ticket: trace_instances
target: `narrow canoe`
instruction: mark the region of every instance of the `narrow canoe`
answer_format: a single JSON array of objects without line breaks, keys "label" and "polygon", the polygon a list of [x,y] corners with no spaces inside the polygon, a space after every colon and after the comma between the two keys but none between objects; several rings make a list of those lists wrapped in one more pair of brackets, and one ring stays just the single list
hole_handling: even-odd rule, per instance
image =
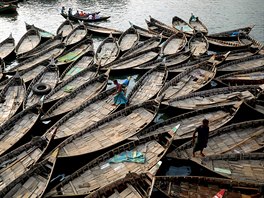
[{"label": "narrow canoe", "polygon": [[173,35],[174,34],[178,33],[179,32],[175,29],[155,19],[151,18],[150,21],[146,20],[145,21],[148,27],[148,30],[154,34],[162,34],[163,36],[168,38],[169,37]]},{"label": "narrow canoe", "polygon": [[193,56],[197,57],[198,55],[198,57],[206,53],[207,53],[209,46],[209,44],[207,38],[200,32],[198,32],[194,34],[193,35],[190,39],[188,44],[189,48],[193,55]]},{"label": "narrow canoe", "polygon": [[[119,179],[124,177],[129,172],[133,172],[138,174],[146,172],[153,168],[166,152],[171,143],[174,134],[170,133],[163,136],[149,136],[145,138],[127,143],[105,153],[87,164],[72,174],[70,175],[47,193],[46,196],[50,197],[63,196],[84,196],[89,194],[107,185],[111,182],[117,181]],[[111,163],[115,158],[124,155],[125,153],[129,154],[131,152],[139,155],[142,154],[145,159],[145,163],[139,163],[122,161],[114,163]]]},{"label": "narrow canoe", "polygon": [[66,46],[74,45],[75,44],[85,39],[88,35],[88,31],[85,25],[81,24],[76,27],[69,33],[65,39],[65,42]]},{"label": "narrow canoe", "polygon": [[208,33],[208,29],[207,28],[202,22],[199,18],[192,15],[189,20],[189,24],[193,27],[195,31],[199,31],[203,33],[205,35],[209,34]]},{"label": "narrow canoe", "polygon": [[180,17],[174,16],[172,19],[172,27],[173,27],[179,31],[180,31],[188,35],[193,35],[194,33],[194,28],[192,26],[182,19]]},{"label": "narrow canoe", "polygon": [[99,18],[89,19],[91,18],[85,17],[80,17],[73,15],[69,15],[65,13],[60,13],[65,19],[68,18],[72,21],[77,22],[81,21],[86,22],[96,22],[108,20],[111,17],[109,16],[102,16],[104,15],[101,16],[100,14]]},{"label": "narrow canoe", "polygon": [[139,79],[130,92],[128,96],[129,100],[129,104],[135,105],[136,104],[141,103],[150,99],[154,97],[159,91],[164,84],[167,78],[168,72],[166,66],[164,66],[161,62],[161,64],[152,69],[147,72]]},{"label": "narrow canoe", "polygon": [[254,50],[258,51],[258,54],[262,54],[263,56],[264,52],[264,44],[258,41],[249,35],[243,32],[241,34],[240,32],[240,37],[238,37],[239,41],[243,43],[252,43],[250,47],[256,49]]},{"label": "narrow canoe", "polygon": [[0,94],[0,112],[2,112],[0,118],[0,124],[2,124],[12,117],[17,111],[21,105],[25,96],[26,90],[26,88],[24,82],[18,74],[14,75],[11,80],[7,83],[3,89]]},{"label": "narrow canoe", "polygon": [[259,99],[255,100],[247,101],[246,104],[248,104],[249,107],[254,109],[255,110],[263,114],[264,114],[264,101],[262,100],[257,100]]},{"label": "narrow canoe", "polygon": [[26,172],[19,177],[8,185],[0,192],[0,196],[4,198],[13,197],[42,197],[47,187],[51,177],[56,162],[57,156],[58,151],[56,150],[47,158],[31,167],[31,169]]},{"label": "narrow canoe", "polygon": [[120,47],[117,40],[110,33],[109,37],[108,37],[102,41],[98,47],[96,52],[95,55],[96,63],[101,66],[107,65],[108,64],[112,62],[118,58],[120,51]]},{"label": "narrow canoe", "polygon": [[38,103],[41,103],[45,95],[49,93],[55,87],[58,82],[59,78],[59,71],[56,65],[55,65],[51,63],[51,64],[46,67],[46,68],[33,79],[28,88],[26,94],[23,104],[24,109]]},{"label": "narrow canoe", "polygon": [[168,104],[172,106],[184,109],[200,109],[217,106],[221,106],[225,104],[233,104],[237,102],[237,101],[254,99],[258,92],[262,89],[260,86],[256,85],[245,85],[243,86],[234,86],[222,88],[217,88],[209,90],[197,92],[182,96],[176,98],[168,101],[166,104]]},{"label": "narrow canoe", "polygon": [[[260,49],[252,47],[252,44],[251,47],[243,49],[234,50],[230,51],[230,53],[228,57],[227,56],[226,61],[233,61],[241,59],[252,56],[258,54],[259,50]],[[224,52],[219,52],[218,54],[222,53],[226,53]]]},{"label": "narrow canoe", "polygon": [[68,36],[72,31],[74,29],[73,26],[73,25],[70,20],[66,19],[58,28],[56,33],[58,34],[56,35],[61,34],[62,34],[63,39],[64,38]]},{"label": "narrow canoe", "polygon": [[[49,103],[49,102],[58,100],[66,96],[67,96],[79,87],[86,83],[87,82],[93,79],[97,76],[98,72],[98,68],[93,65],[86,65],[86,68],[72,76],[63,81],[57,86],[48,94],[45,97],[44,103]],[[78,66],[79,65],[77,61],[76,66]],[[74,73],[74,69],[73,67],[73,71]],[[85,58],[85,57],[86,56],[82,57]]]},{"label": "narrow canoe", "polygon": [[8,59],[14,51],[15,47],[15,41],[13,37],[12,38],[12,34],[10,34],[9,37],[4,40],[0,43],[0,58],[3,59]]},{"label": "narrow canoe", "polygon": [[29,30],[33,27],[38,31],[40,35],[43,40],[47,40],[55,36],[54,35],[54,34],[51,33],[47,31],[37,27],[33,25],[31,25],[25,22],[26,28],[28,30]]},{"label": "narrow canoe", "polygon": [[[219,192],[225,189],[223,198],[246,198],[244,197],[253,198],[261,198],[260,184],[253,183],[220,178],[199,176],[156,176],[154,181],[154,187],[158,189],[166,197],[182,197],[183,194],[185,198],[201,197],[212,198],[218,198],[222,197]],[[215,196],[218,194],[220,196]]]},{"label": "narrow canoe", "polygon": [[[264,119],[260,120],[254,120],[237,123],[220,128],[210,133],[207,145],[205,149],[206,156],[225,154],[245,153],[249,153],[258,151],[259,149],[263,149],[264,145],[262,144],[264,140]],[[179,158],[186,158],[195,160],[199,160],[200,156],[192,157],[193,149],[192,140],[175,149],[174,151],[168,154],[168,156]]]},{"label": "narrow canoe", "polygon": [[18,6],[13,4],[1,4],[0,7],[0,14],[7,14],[16,13],[16,10]]},{"label": "narrow canoe", "polygon": [[79,106],[84,102],[96,96],[97,95],[106,87],[109,76],[109,71],[106,72],[106,73],[92,79],[86,82],[67,95],[62,98],[58,101],[45,113],[44,118],[47,117],[52,117],[67,113],[68,112],[73,110]]},{"label": "narrow canoe", "polygon": [[187,39],[184,33],[178,32],[180,33],[175,34],[171,36],[163,43],[161,48],[163,55],[172,55],[177,53],[183,49],[184,49],[187,43]]},{"label": "narrow canoe", "polygon": [[118,37],[123,33],[122,31],[111,28],[104,27],[95,25],[93,23],[93,25],[89,23],[85,23],[87,30],[93,34],[93,35],[97,35],[108,36],[110,34],[111,34]]},{"label": "narrow canoe", "polygon": [[19,57],[25,53],[27,53],[34,49],[34,48],[40,44],[41,40],[41,38],[39,32],[33,27],[25,33],[21,38],[17,44],[15,48],[16,55]]},{"label": "narrow canoe", "polygon": [[126,30],[126,31],[122,33],[118,41],[118,45],[120,46],[120,50],[123,52],[128,50],[135,46],[138,43],[139,39],[139,35],[136,29],[132,27],[131,27]]},{"label": "narrow canoe", "polygon": [[137,31],[141,38],[150,38],[158,34],[151,32],[150,31],[139,26],[132,24],[134,23],[129,22],[131,27],[135,28]]}]

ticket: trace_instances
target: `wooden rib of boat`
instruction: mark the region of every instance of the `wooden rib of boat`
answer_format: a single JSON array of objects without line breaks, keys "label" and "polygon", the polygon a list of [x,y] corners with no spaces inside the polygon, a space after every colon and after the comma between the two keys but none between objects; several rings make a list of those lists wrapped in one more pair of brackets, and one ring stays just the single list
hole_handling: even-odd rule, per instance
[{"label": "wooden rib of boat", "polygon": [[[148,30],[134,24],[130,22],[129,22],[131,27],[135,28],[140,36],[140,37],[147,38],[151,38],[156,35],[157,35],[156,33],[152,32],[151,32]],[[164,37],[163,34],[162,37]]]},{"label": "wooden rib of boat", "polygon": [[56,162],[57,156],[58,151],[56,150],[47,158],[43,160],[43,161],[36,164],[29,170],[16,179],[8,185],[1,191],[0,192],[0,196],[4,198],[13,197],[42,197],[47,187],[49,182]]},{"label": "wooden rib of boat", "polygon": [[42,52],[55,46],[61,43],[62,43],[62,38],[61,34],[59,34],[51,38],[45,42],[41,44],[35,48],[33,48],[35,49],[31,51],[27,53],[26,53],[19,57],[19,59],[24,59],[29,58],[33,56],[36,56]]},{"label": "wooden rib of boat", "polygon": [[162,64],[161,64],[156,67],[150,70],[143,75],[137,82],[130,92],[128,96],[129,100],[129,104],[137,104],[148,100],[154,97],[159,91],[164,84],[167,78],[168,72],[166,67]]},{"label": "wooden rib of boat", "polygon": [[1,80],[3,76],[3,72],[5,67],[5,63],[3,59],[1,57],[0,60],[0,80]]},{"label": "wooden rib of boat", "polygon": [[31,107],[26,109],[15,115],[11,118],[1,125],[0,134],[1,132],[0,141],[1,145],[2,145],[0,149],[0,156],[4,153],[9,149],[16,143],[24,136],[28,133],[37,120],[40,114],[40,106],[35,105]]},{"label": "wooden rib of boat", "polygon": [[262,100],[251,100],[253,101],[248,101],[245,103],[249,105],[248,106],[261,113],[264,114],[264,101]]},{"label": "wooden rib of boat", "polygon": [[16,65],[8,67],[5,68],[5,72],[8,73],[17,71],[20,72],[27,69],[32,68],[37,65],[45,62],[52,58],[56,58],[57,57],[63,52],[65,48],[64,44],[61,43],[44,51],[39,53],[39,54],[28,59],[23,61]]},{"label": "wooden rib of boat", "polygon": [[65,81],[75,75],[84,70],[92,65],[93,65],[94,61],[94,51],[90,50],[92,51],[89,51],[84,54],[78,59],[69,65],[64,71],[61,75],[60,77],[60,81]]},{"label": "wooden rib of boat", "polygon": [[19,57],[25,53],[29,52],[34,49],[34,48],[40,44],[41,40],[41,38],[39,32],[33,27],[25,33],[21,38],[17,44],[15,48],[16,55]]},{"label": "wooden rib of boat", "polygon": [[264,84],[264,64],[263,66],[255,68],[253,68],[242,70],[224,75],[221,76],[216,79],[227,84],[232,85],[236,85],[249,84],[247,85],[254,84]]},{"label": "wooden rib of boat", "polygon": [[119,38],[118,43],[120,47],[120,50],[123,52],[128,50],[135,46],[138,43],[139,39],[139,34],[138,34],[136,29],[132,27],[128,28],[125,32],[123,32]]},{"label": "wooden rib of boat", "polygon": [[161,48],[163,55],[170,55],[175,54],[182,50],[186,46],[187,42],[187,39],[184,33],[180,32],[171,36],[163,43],[162,44],[162,48]]},{"label": "wooden rib of boat", "polygon": [[254,26],[247,26],[249,27],[237,28],[239,29],[230,30],[222,32],[211,34],[208,35],[208,37],[218,39],[224,40],[237,39],[237,38],[239,34],[239,33],[243,32],[247,34],[249,34],[251,30],[252,30]]},{"label": "wooden rib of boat", "polygon": [[159,47],[155,47],[157,48],[154,48],[139,52],[130,56],[125,57],[117,60],[113,62],[102,67],[103,69],[107,68],[111,68],[111,70],[117,70],[130,69],[132,68],[148,62],[158,57],[158,56],[160,52],[160,48]]},{"label": "wooden rib of boat", "polygon": [[[261,194],[262,192],[260,188],[260,184],[246,182],[220,178],[199,176],[156,176],[154,181],[154,185],[159,191],[163,193],[164,196],[169,197],[181,197],[188,198],[199,197],[210,198],[208,197],[219,198],[223,196],[219,192],[223,189],[225,189],[223,198],[261,198]],[[219,194],[219,196],[215,195]]]},{"label": "wooden rib of boat", "polygon": [[237,102],[237,101],[254,99],[258,92],[261,92],[262,89],[261,86],[255,85],[245,85],[243,86],[233,86],[222,88],[217,88],[209,90],[197,92],[182,96],[176,98],[168,101],[167,104],[171,105],[172,106],[184,109],[200,109],[212,107],[217,106],[221,106],[225,104],[233,104]]},{"label": "wooden rib of boat", "polygon": [[[215,64],[208,61],[206,61],[201,63],[187,69],[173,78],[162,87],[158,95],[162,95],[165,94],[165,98],[167,99],[171,99],[179,97],[196,91],[208,84],[214,77],[216,73],[216,69]],[[224,57],[223,60],[224,62]]]},{"label": "wooden rib of boat", "polygon": [[88,38],[73,46],[73,47],[66,51],[57,58],[56,61],[57,66],[60,66],[71,63],[75,61],[87,52],[92,50],[93,52],[93,42],[91,38]]},{"label": "wooden rib of boat", "polygon": [[74,45],[75,44],[81,41],[87,37],[88,35],[88,31],[85,25],[81,24],[79,25],[72,30],[65,39],[65,42],[66,46]]},{"label": "wooden rib of boat", "polygon": [[49,102],[58,100],[70,94],[79,87],[86,83],[87,82],[93,79],[97,76],[98,72],[98,68],[97,68],[93,65],[86,65],[86,69],[85,67],[83,70],[76,74],[63,81],[57,86],[48,94],[45,97],[44,103],[49,103]]},{"label": "wooden rib of boat", "polygon": [[223,72],[231,72],[240,71],[242,70],[255,68],[260,67],[264,65],[264,55],[256,55],[252,56],[241,59],[227,63],[217,67],[217,70]]},{"label": "wooden rib of boat", "polygon": [[[206,149],[205,147],[206,156],[225,154],[244,153],[249,153],[257,151],[264,147],[263,143],[264,139],[264,120],[262,119],[260,120],[254,120],[237,123],[223,127],[211,132],[208,141]],[[168,155],[172,157],[181,158],[192,158],[195,160],[201,156],[192,157],[193,149],[192,140],[176,148],[176,149]]]},{"label": "wooden rib of boat", "polygon": [[[164,133],[171,130],[178,124],[180,124],[180,128],[177,131],[174,137],[174,140],[188,139],[192,138],[193,133],[196,127],[199,126],[203,119],[208,119],[210,123],[210,132],[215,130],[223,126],[231,120],[233,119],[237,112],[240,108],[243,102],[238,102],[233,105],[223,105],[221,106],[196,110],[173,117],[162,122],[151,126],[142,131],[141,133],[150,134],[157,134]],[[139,137],[141,134],[136,135]]]},{"label": "wooden rib of boat", "polygon": [[154,36],[145,41],[139,43],[123,54],[121,57],[122,58],[133,55],[134,54],[153,48],[158,47],[161,41],[162,37],[158,36]]},{"label": "wooden rib of boat", "polygon": [[193,15],[192,15],[189,20],[189,24],[194,28],[194,30],[202,32],[205,36],[206,35],[208,34],[208,30],[207,28],[202,22],[199,18]]},{"label": "wooden rib of boat", "polygon": [[51,38],[54,37],[54,34],[51,33],[47,31],[37,27],[33,25],[27,24],[25,21],[26,29],[29,30],[33,27],[38,31],[42,39],[46,40]]},{"label": "wooden rib of boat", "polygon": [[[115,89],[113,88],[114,89],[107,90],[88,100],[83,103],[82,105],[68,113],[51,127],[48,131],[47,133],[53,132],[55,130],[56,132],[54,138],[55,139],[57,139],[64,138],[77,133],[82,130],[93,125],[94,124],[98,121],[106,117],[113,112],[119,107],[117,106],[112,105],[114,96],[111,95],[114,93]],[[44,115],[41,119],[43,120],[48,119],[50,118]],[[78,120],[78,124],[73,124],[71,123],[76,123],[75,120]]]},{"label": "wooden rib of boat", "polygon": [[128,173],[125,177],[117,180],[93,192],[84,198],[91,198],[112,197],[120,197],[127,198],[131,197],[136,198],[143,198],[147,197],[151,182],[150,178],[143,173],[139,175],[140,174],[132,173]]},{"label": "wooden rib of boat", "polygon": [[106,73],[94,78],[93,79],[88,81],[77,88],[69,94],[65,96],[58,101],[45,113],[44,117],[52,117],[67,113],[67,112],[71,111],[79,106],[84,102],[94,97],[98,94],[106,87],[109,76],[110,71],[109,69]]},{"label": "wooden rib of boat", "polygon": [[26,88],[24,82],[18,74],[16,74],[16,75],[12,77],[12,79],[7,83],[3,89],[0,94],[0,112],[2,112],[0,118],[0,124],[4,123],[5,122],[13,116],[17,111],[21,105],[25,96]]},{"label": "wooden rib of boat", "polygon": [[[72,174],[67,177],[50,191],[45,195],[51,197],[55,197],[60,195],[64,196],[68,196],[87,195],[107,185],[111,182],[117,181],[119,179],[124,177],[129,172],[133,172],[138,174],[146,172],[153,168],[166,152],[171,143],[173,137],[173,133],[171,132],[163,135],[166,136],[161,135],[155,136],[149,136],[145,138],[127,143],[105,153],[87,164]],[[145,163],[126,162],[110,163],[113,158],[131,152],[138,153],[142,153],[145,159]]]},{"label": "wooden rib of boat", "polygon": [[96,62],[101,66],[107,65],[108,64],[112,62],[118,58],[120,51],[120,47],[116,39],[116,38],[113,37],[111,33],[108,37],[102,41],[98,47],[96,52],[95,55]]},{"label": "wooden rib of boat", "polygon": [[52,63],[51,64],[47,66],[43,71],[36,76],[30,84],[27,90],[25,98],[23,104],[24,109],[33,105],[41,102],[42,99],[43,101],[44,96],[54,89],[54,88],[58,82],[59,76],[59,71],[57,67],[57,66]]},{"label": "wooden rib of boat", "polygon": [[13,37],[12,38],[12,34],[10,34],[9,37],[4,40],[0,43],[0,58],[6,60],[4,59],[8,59],[11,56],[14,51],[15,47],[15,41]]},{"label": "wooden rib of boat", "polygon": [[73,26],[73,25],[69,19],[66,19],[58,28],[56,32],[58,34],[56,35],[61,34],[62,34],[63,39],[64,38],[68,36],[72,31],[74,29]]},{"label": "wooden rib of boat", "polygon": [[196,32],[190,39],[188,44],[189,48],[193,55],[194,56],[198,57],[206,53],[207,53],[209,46],[209,44],[207,38],[200,32]]},{"label": "wooden rib of boat", "polygon": [[179,31],[186,33],[188,35],[193,35],[194,33],[194,28],[192,26],[182,19],[176,16],[175,15],[172,19],[172,27],[173,27]]},{"label": "wooden rib of boat", "polygon": [[91,23],[85,23],[87,30],[93,34],[94,35],[100,35],[109,36],[107,35],[111,34],[115,36],[119,36],[123,33],[122,31],[111,28],[104,27],[90,24]]},{"label": "wooden rib of boat", "polygon": [[229,178],[240,181],[250,182],[264,185],[264,153],[233,153],[235,154],[231,154],[215,155],[206,157],[201,160],[201,165],[211,170],[228,178]]}]

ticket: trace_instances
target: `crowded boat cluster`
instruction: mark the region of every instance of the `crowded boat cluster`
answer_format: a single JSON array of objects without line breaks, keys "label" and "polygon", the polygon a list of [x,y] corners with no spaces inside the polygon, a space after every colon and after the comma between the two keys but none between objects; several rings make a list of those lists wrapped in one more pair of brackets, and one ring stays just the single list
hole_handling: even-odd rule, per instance
[{"label": "crowded boat cluster", "polygon": [[[130,23],[130,27],[124,31],[91,24],[70,11],[67,16],[64,7],[60,12],[66,19],[58,28],[56,34],[26,23],[27,31],[16,44],[12,35],[0,43],[1,70],[0,75],[0,126],[0,197],[152,197],[157,193],[162,197],[223,197],[227,198],[244,197],[263,197],[264,173],[264,50],[262,44],[250,36],[252,26],[211,34],[199,18],[192,14],[188,22],[176,16],[172,18],[172,24],[166,24],[150,16],[146,23],[146,28]],[[206,169],[212,175],[168,176],[158,174],[164,158],[174,158],[180,164],[182,160],[188,160]],[[57,162],[62,159],[72,159],[75,164],[76,157],[89,156],[96,156],[83,159],[84,166],[72,172],[59,180],[53,173]],[[124,82],[108,80],[118,75],[130,76],[133,72],[140,76],[132,87],[129,76]],[[174,115],[160,122],[153,122],[162,109],[169,109]],[[35,136],[28,142],[22,141],[47,125],[51,126],[40,136]],[[106,37],[95,50],[93,36]],[[241,123],[237,114],[242,108],[251,113],[244,114]],[[85,19],[93,20],[99,19],[86,13],[81,13]]]}]

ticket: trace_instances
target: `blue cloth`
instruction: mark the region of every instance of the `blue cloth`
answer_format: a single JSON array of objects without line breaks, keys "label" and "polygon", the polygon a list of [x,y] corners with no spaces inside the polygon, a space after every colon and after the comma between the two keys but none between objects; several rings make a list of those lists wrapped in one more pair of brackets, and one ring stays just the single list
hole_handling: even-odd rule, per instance
[{"label": "blue cloth", "polygon": [[127,98],[126,98],[124,93],[122,90],[121,92],[116,94],[114,98],[114,104],[118,105],[125,104],[128,102]]},{"label": "blue cloth", "polygon": [[130,81],[127,79],[123,81],[125,82],[121,83],[123,84],[121,85],[128,86]]},{"label": "blue cloth", "polygon": [[239,32],[232,32],[231,37],[235,37],[235,36],[239,35]]},{"label": "blue cloth", "polygon": [[143,153],[139,151],[125,151],[121,153],[114,156],[115,157],[110,158],[108,162],[111,163],[115,163],[128,162],[141,163],[145,163],[145,157]]}]

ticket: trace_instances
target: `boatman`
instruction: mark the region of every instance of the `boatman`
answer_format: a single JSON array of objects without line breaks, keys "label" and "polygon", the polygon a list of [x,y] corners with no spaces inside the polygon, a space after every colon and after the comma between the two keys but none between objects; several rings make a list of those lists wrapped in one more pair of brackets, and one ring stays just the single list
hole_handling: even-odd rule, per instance
[{"label": "boatman", "polygon": [[[194,145],[193,152],[193,157],[195,157],[195,153],[196,151],[200,151],[200,155],[204,157],[205,155],[203,153],[203,149],[207,147],[208,140],[209,134],[209,120],[205,119],[202,122],[202,123],[203,124],[196,128],[193,134],[192,144]],[[198,133],[198,136],[196,142],[195,141],[196,133]]]},{"label": "boatman", "polygon": [[115,79],[113,82],[116,87],[116,91],[112,94],[115,95],[114,100],[114,104],[112,105],[116,105],[127,104],[128,100],[125,95],[126,95],[126,89],[129,84],[130,78],[129,76],[122,84],[118,83],[117,79],[116,81]]}]

